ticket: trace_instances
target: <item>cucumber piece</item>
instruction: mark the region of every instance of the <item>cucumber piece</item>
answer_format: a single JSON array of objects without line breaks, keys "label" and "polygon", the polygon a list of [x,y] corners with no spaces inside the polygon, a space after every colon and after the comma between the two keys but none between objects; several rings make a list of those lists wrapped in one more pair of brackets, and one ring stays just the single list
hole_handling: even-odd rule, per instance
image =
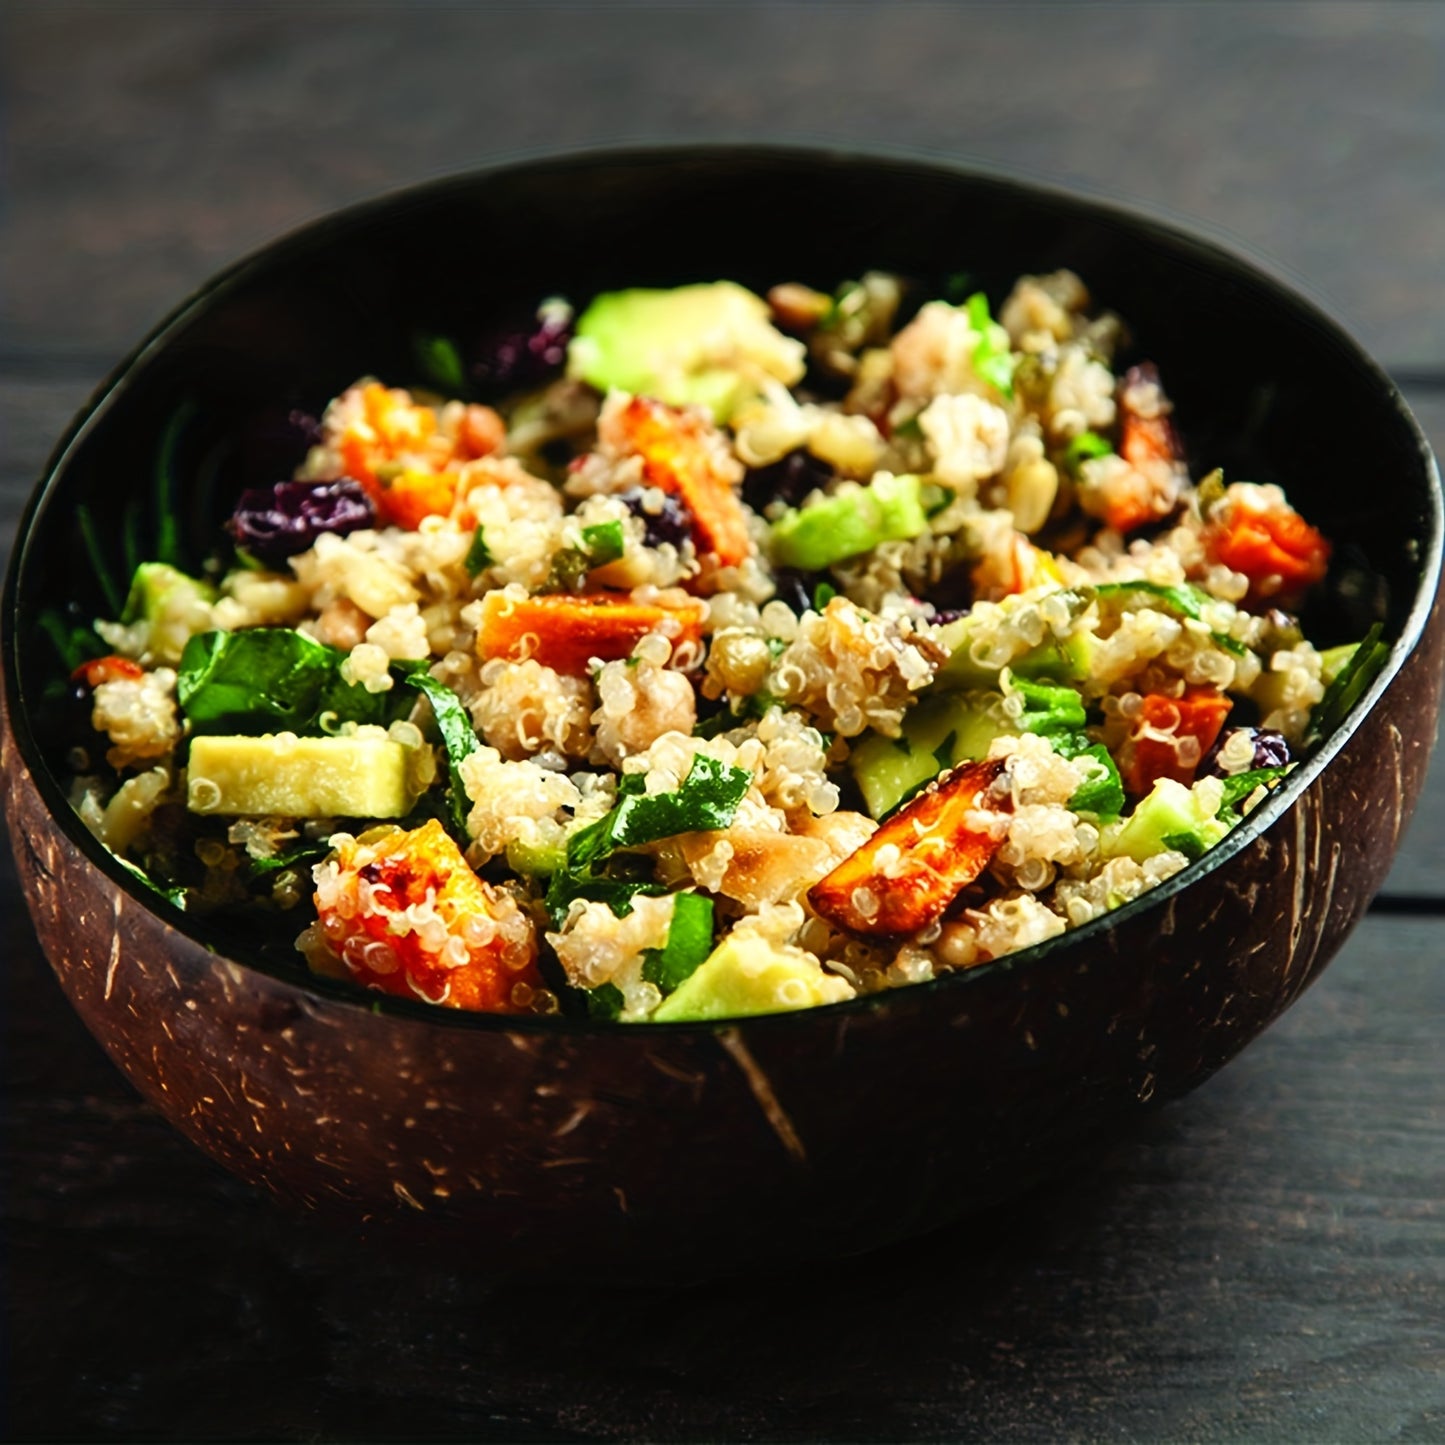
[{"label": "cucumber piece", "polygon": [[773,524],[771,534],[774,559],[779,565],[817,572],[849,557],[866,552],[888,540],[908,540],[929,530],[921,477],[879,473],[868,486],[840,492],[800,509],[789,510]]},{"label": "cucumber piece", "polygon": [[984,758],[995,737],[1015,730],[1002,711],[1002,696],[996,692],[971,695],[948,694],[926,698],[907,713],[900,736],[894,740],[872,732],[853,746],[849,762],[871,817],[880,820],[943,771],[963,762]]},{"label": "cucumber piece", "polygon": [[1127,856],[1142,864],[1163,851],[1173,849],[1195,858],[1228,834],[1229,826],[1206,811],[1198,793],[1169,778],[1160,778],[1128,819],[1106,831],[1101,841],[1101,850],[1106,857]]}]

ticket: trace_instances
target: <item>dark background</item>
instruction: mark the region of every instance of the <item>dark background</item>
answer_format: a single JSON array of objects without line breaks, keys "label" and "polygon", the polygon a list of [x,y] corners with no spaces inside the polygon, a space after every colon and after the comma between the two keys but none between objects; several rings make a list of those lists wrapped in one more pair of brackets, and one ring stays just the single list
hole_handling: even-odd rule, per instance
[{"label": "dark background", "polygon": [[[368,1255],[243,1189],[172,1134],[118,1077],[65,1006],[39,953],[7,859],[3,876],[3,1216],[6,1431],[11,1438],[185,1439],[594,1438],[1423,1441],[1445,1439],[1445,987],[1445,778],[1438,767],[1383,898],[1311,994],[1228,1070],[1115,1147],[1093,1170],[931,1238],[835,1267],[663,1295],[489,1285],[463,1257],[448,1269]],[[9,3],[0,13],[0,536],[6,543],[53,440],[93,386],[149,326],[216,267],[329,208],[408,182],[532,148],[659,139],[787,139],[923,147],[1137,200],[1258,252],[1338,315],[1394,374],[1438,447],[1445,437],[1445,4],[326,4]]]}]

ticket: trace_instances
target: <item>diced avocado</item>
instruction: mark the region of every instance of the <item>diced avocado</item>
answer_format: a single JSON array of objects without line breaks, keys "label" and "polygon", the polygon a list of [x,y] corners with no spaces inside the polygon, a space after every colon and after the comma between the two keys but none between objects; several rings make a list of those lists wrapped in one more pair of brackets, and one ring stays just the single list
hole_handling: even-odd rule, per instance
[{"label": "diced avocado", "polygon": [[906,713],[900,736],[894,740],[871,732],[853,746],[849,762],[871,816],[879,820],[939,773],[962,762],[984,758],[994,737],[1014,730],[1002,710],[1002,697],[999,693],[949,694],[926,698]]},{"label": "diced avocado", "polygon": [[885,541],[910,539],[928,531],[928,518],[924,503],[922,478],[915,475],[896,476],[883,471],[867,486],[841,491],[803,508],[789,510],[772,525],[773,558],[779,565],[811,571],[821,570],[848,557],[868,551]]},{"label": "diced avocado", "polygon": [[192,738],[188,767],[188,807],[194,812],[231,816],[246,816],[398,818],[409,812],[417,791],[411,782],[408,749],[383,735],[297,738],[283,733],[255,737],[211,735]]},{"label": "diced avocado", "polygon": [[810,954],[789,946],[776,947],[754,935],[728,938],[660,1004],[651,1017],[654,1022],[706,1021],[795,1010],[833,1002],[850,995],[843,981],[825,974]]},{"label": "diced avocado", "polygon": [[718,422],[725,422],[739,403],[759,390],[759,382],[771,377],[791,386],[802,378],[805,367],[805,347],[772,327],[766,302],[735,283],[725,281],[666,290],[636,289],[605,293],[595,298],[580,317],[568,353],[568,374],[604,391],[612,388],[652,397],[670,405],[697,405],[709,408]]},{"label": "diced avocado", "polygon": [[1208,812],[1197,788],[1193,790],[1172,779],[1160,778],[1128,819],[1105,832],[1100,848],[1106,857],[1127,856],[1141,863],[1170,848],[1196,858],[1224,837],[1230,828]]},{"label": "diced avocado", "polygon": [[211,608],[218,596],[216,589],[206,582],[191,577],[166,563],[146,562],[135,570],[120,623],[129,626],[145,625],[145,653],[158,664],[173,665],[178,662],[189,638],[211,627]]}]

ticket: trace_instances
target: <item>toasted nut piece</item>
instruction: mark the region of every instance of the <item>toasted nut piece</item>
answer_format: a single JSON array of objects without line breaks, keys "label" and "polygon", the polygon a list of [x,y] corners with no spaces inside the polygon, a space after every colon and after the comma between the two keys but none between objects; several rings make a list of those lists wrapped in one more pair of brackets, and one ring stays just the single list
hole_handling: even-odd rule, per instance
[{"label": "toasted nut piece", "polygon": [[914,934],[940,918],[957,894],[982,873],[1003,841],[1003,830],[980,825],[978,814],[991,808],[987,793],[1006,765],[1002,758],[966,763],[936,780],[874,833],[867,842],[812,888],[807,896],[815,911],[834,924],[855,933],[886,936]]}]

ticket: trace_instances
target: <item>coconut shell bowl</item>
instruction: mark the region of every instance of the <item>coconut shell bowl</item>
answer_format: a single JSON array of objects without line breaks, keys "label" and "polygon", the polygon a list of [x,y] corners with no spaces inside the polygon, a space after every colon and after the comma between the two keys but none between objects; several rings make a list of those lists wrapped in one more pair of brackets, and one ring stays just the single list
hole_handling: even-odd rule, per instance
[{"label": "coconut shell bowl", "polygon": [[[717,147],[561,156],[451,177],[328,217],[234,265],[182,305],[106,381],[60,443],[25,515],[3,596],[5,813],[36,930],[68,999],[123,1073],[179,1130],[233,1172],[290,1204],[495,1267],[631,1279],[686,1278],[855,1252],[921,1232],[1017,1193],[1095,1151],[1140,1114],[1187,1093],[1236,1055],[1319,976],[1380,887],[1421,786],[1435,727],[1442,673],[1441,485],[1426,443],[1388,377],[1327,314],[1220,245],[1113,205],[935,161],[805,151]],[[604,289],[730,278],[758,290],[794,278],[825,288],[877,268],[938,285],[957,271],[996,297],[1018,276],[1068,266],[1120,316],[1167,382],[1192,466],[1286,486],[1292,501],[1336,543],[1331,577],[1305,623],[1321,646],[1350,641],[1381,622],[1390,657],[1342,726],[1221,844],[1150,894],[1050,943],[931,982],[806,1011],[710,1024],[645,1025],[463,1013],[366,993],[308,974],[300,958],[176,909],[138,882],[95,841],[66,801],[64,748],[46,708],[64,674],[41,618],[109,616],[81,531],[123,571],[126,525],[139,506],[165,512],[179,545],[203,548],[235,499],[228,457],[267,411],[318,408],[362,373],[418,383],[416,337],[476,333],[495,318],[554,293],[580,304]],[[187,482],[156,499],[157,457]]]}]

